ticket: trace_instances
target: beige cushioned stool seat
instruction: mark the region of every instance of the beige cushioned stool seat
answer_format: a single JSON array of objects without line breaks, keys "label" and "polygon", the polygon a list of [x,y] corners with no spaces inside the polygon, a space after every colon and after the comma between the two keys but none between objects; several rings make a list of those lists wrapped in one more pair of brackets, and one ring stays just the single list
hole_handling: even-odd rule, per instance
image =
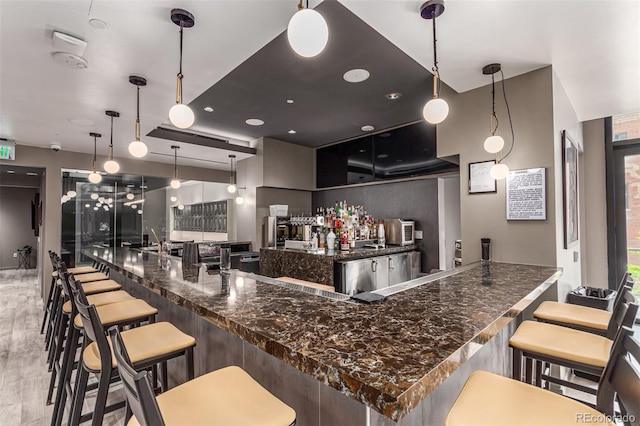
[{"label": "beige cushioned stool seat", "polygon": [[[184,350],[197,344],[194,337],[184,333],[168,322],[159,322],[121,332],[123,340],[131,361],[134,365],[138,362],[160,356]],[[95,372],[100,370],[100,357],[97,345],[94,341],[86,347],[83,352],[83,361],[88,369]],[[117,364],[114,356],[112,354],[112,365],[114,369]],[[111,342],[108,338],[109,345],[111,346]]]},{"label": "beige cushioned stool seat", "polygon": [[98,270],[90,266],[79,266],[81,267],[68,268],[67,271],[75,275],[76,274],[82,274],[93,273],[98,272]]},{"label": "beige cushioned stool seat", "polygon": [[572,425],[599,424],[614,425],[601,413],[587,406],[569,398],[531,385],[483,371],[475,371],[470,376],[444,421],[444,426],[497,426],[501,425],[512,426]]},{"label": "beige cushioned stool seat", "polygon": [[290,277],[283,277],[285,276],[276,278],[277,280],[305,286],[319,289],[331,292],[335,292],[335,288],[332,286],[317,283],[303,280]]},{"label": "beige cushioned stool seat", "polygon": [[[167,426],[176,425],[214,425],[237,426],[272,425],[287,426],[293,423],[296,418],[295,411],[271,394],[242,369],[236,366],[230,366],[204,375],[161,394],[156,397],[161,414]],[[139,422],[133,416],[127,426],[138,426]]]},{"label": "beige cushioned stool seat", "polygon": [[[87,296],[88,304],[93,305],[100,306],[123,301],[128,300],[133,300],[134,298],[125,291],[109,291],[109,292],[94,294]],[[63,312],[67,313],[71,313],[71,301],[69,300],[63,304]]]},{"label": "beige cushioned stool seat", "polygon": [[534,317],[538,319],[580,326],[600,330],[607,330],[611,316],[611,312],[579,305],[548,301],[544,301],[534,313]]},{"label": "beige cushioned stool seat", "polygon": [[102,280],[100,281],[89,282],[87,283],[82,283],[82,288],[86,295],[108,292],[122,289],[122,285],[113,280]]},{"label": "beige cushioned stool seat", "polygon": [[[133,299],[101,306],[97,306],[96,310],[99,318],[104,327],[114,324],[138,318],[142,318],[157,314],[158,310],[143,300],[139,299]],[[79,313],[74,320],[74,325],[80,329],[83,325]],[[158,336],[160,339],[162,336]]]},{"label": "beige cushioned stool seat", "polygon": [[613,342],[605,337],[552,324],[530,321],[524,321],[518,328],[509,341],[510,346],[525,351],[532,352],[597,367],[604,368],[609,358],[611,347]]},{"label": "beige cushioned stool seat", "polygon": [[81,274],[77,276],[74,276],[75,279],[83,283],[96,281],[103,280],[108,280],[109,278],[106,274],[99,272],[93,272],[95,273],[91,273]]}]

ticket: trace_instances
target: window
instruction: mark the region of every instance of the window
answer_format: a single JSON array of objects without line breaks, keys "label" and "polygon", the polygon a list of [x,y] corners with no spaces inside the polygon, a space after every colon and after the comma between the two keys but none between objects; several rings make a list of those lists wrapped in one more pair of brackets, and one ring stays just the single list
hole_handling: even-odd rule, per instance
[{"label": "window", "polygon": [[613,119],[613,141],[620,141],[632,139],[640,139],[640,113],[630,113],[614,116]]}]

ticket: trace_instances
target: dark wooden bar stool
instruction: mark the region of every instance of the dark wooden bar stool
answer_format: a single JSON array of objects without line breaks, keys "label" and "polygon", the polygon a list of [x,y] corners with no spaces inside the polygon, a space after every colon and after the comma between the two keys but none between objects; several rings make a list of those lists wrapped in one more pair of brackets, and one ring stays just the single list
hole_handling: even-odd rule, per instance
[{"label": "dark wooden bar stool", "polygon": [[[533,360],[539,368],[543,363],[559,365],[600,377],[610,356],[613,341],[604,336],[547,323],[532,321],[523,321],[509,341],[510,345],[513,349],[513,379],[522,380],[522,363],[526,361],[524,382],[534,384],[533,369]],[[632,327],[638,308],[635,298],[628,290],[624,290],[623,300],[613,314],[612,330],[615,335],[623,327]],[[586,386],[570,382],[540,371],[536,371],[535,384],[541,387],[543,379],[546,383],[554,383],[582,391],[591,394],[596,394],[595,390]]]},{"label": "dark wooden bar stool", "polygon": [[[120,407],[124,404],[115,404],[111,407],[105,407],[110,384],[117,375],[116,363],[105,333],[105,325],[113,325],[104,323],[97,307],[88,304],[81,292],[75,292],[75,302],[85,331],[85,342],[78,368],[78,375],[74,392],[74,399],[70,424],[74,426],[91,418],[93,425],[101,425],[104,413]],[[162,390],[166,391],[168,386],[166,361],[182,356],[186,357],[186,379],[190,380],[194,377],[193,349],[196,343],[193,337],[182,332],[169,322],[159,322],[130,329],[122,332],[122,338],[129,349],[130,359],[137,370],[145,370],[160,364],[162,369]],[[81,415],[82,407],[90,373],[98,375],[98,391],[93,412]]]},{"label": "dark wooden bar stool", "polygon": [[[610,359],[605,368],[598,388],[596,409],[567,397],[518,381],[483,371],[476,371],[471,374],[445,419],[444,426],[468,426],[569,425],[602,424],[614,426],[614,401],[618,403],[621,410],[622,419],[627,418],[625,425],[640,425],[640,372],[637,368],[640,362],[640,344],[633,337],[633,330],[628,327],[622,327],[615,339]],[[635,361],[636,368],[632,367]]]},{"label": "dark wooden bar stool", "polygon": [[288,426],[296,423],[296,412],[265,389],[241,368],[234,366],[223,368],[189,381],[155,397],[146,372],[133,367],[135,361],[124,333],[120,333],[116,327],[111,327],[109,332],[118,370],[122,379],[128,402],[134,415],[127,426],[184,425],[208,424],[215,425],[249,425]]},{"label": "dark wooden bar stool", "polygon": [[[78,315],[76,305],[71,298],[71,312],[68,318],[69,323],[73,320],[73,326],[69,325],[64,342],[64,349],[59,367],[56,393],[51,425],[61,425],[67,397],[71,392],[71,377],[74,366],[75,357],[83,328],[82,322]],[[98,313],[105,324],[122,326],[137,325],[143,322],[154,322],[158,310],[141,299],[132,299],[99,306]],[[71,294],[75,291],[82,292],[83,285],[79,282],[72,280],[72,275],[64,272],[62,282],[66,293]],[[60,335],[60,339],[65,338]],[[85,298],[86,294],[82,293]]]}]

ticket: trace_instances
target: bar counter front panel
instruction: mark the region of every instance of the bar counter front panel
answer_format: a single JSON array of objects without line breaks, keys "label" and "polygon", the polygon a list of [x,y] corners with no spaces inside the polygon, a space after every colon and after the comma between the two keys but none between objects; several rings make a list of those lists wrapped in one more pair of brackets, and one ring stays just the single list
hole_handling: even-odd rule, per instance
[{"label": "bar counter front panel", "polygon": [[[145,298],[160,310],[159,320],[169,320],[184,331],[196,337],[196,375],[229,365],[241,365],[264,386],[296,410],[299,425],[316,424],[440,424],[470,371],[480,368],[508,375],[511,365],[508,338],[520,318],[508,311],[518,302],[529,314],[542,299],[556,299],[559,272],[553,267],[497,263],[468,267],[454,273],[438,274],[441,278],[390,296],[382,303],[367,305],[338,301],[295,290],[266,277],[234,271],[222,280],[220,273],[211,275],[202,267],[183,268],[180,259],[126,249],[85,249],[85,255],[109,266],[112,274],[135,296]],[[177,381],[184,381],[182,368],[174,368]],[[410,282],[417,283],[430,280],[426,277]]]}]

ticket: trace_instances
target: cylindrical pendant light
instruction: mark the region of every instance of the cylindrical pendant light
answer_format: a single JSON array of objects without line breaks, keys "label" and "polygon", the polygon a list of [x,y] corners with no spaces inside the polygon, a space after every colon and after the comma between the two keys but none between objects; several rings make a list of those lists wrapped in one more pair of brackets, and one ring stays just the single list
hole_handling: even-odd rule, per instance
[{"label": "cylindrical pendant light", "polygon": [[440,87],[440,78],[437,57],[437,51],[436,46],[437,42],[436,33],[436,18],[442,14],[445,8],[443,0],[429,0],[421,6],[420,14],[422,18],[432,20],[433,24],[433,48],[434,64],[432,69],[433,73],[433,98],[426,103],[423,109],[423,116],[426,121],[432,124],[438,124],[445,120],[449,112],[449,107],[446,101],[439,97]]},{"label": "cylindrical pendant light", "polygon": [[308,8],[308,1],[306,9],[303,4],[303,0],[299,0],[298,10],[289,21],[287,32],[287,38],[292,49],[299,55],[305,57],[314,57],[321,53],[327,45],[328,39],[328,27],[326,21],[320,13],[312,9]]},{"label": "cylindrical pendant light", "polygon": [[177,167],[177,150],[181,148],[178,146],[172,145],[170,148],[174,150],[174,174],[173,178],[170,183],[171,188],[176,189],[180,188],[181,184],[180,180],[178,180]]},{"label": "cylindrical pendant light", "polygon": [[141,158],[147,155],[148,151],[147,147],[144,143],[140,141],[140,86],[146,86],[147,82],[145,78],[137,76],[129,76],[129,82],[137,87],[137,103],[135,131],[135,140],[130,143],[128,147],[129,153],[133,156],[137,158]]},{"label": "cylindrical pendant light", "polygon": [[190,107],[182,103],[182,81],[183,77],[182,68],[183,44],[183,28],[192,28],[195,24],[195,20],[193,15],[187,11],[182,9],[173,9],[171,12],[171,21],[180,27],[180,61],[179,72],[177,76],[176,103],[169,111],[169,119],[172,125],[178,128],[183,129],[189,128],[193,125],[195,118],[194,114]]},{"label": "cylindrical pendant light", "polygon": [[113,155],[113,121],[114,117],[118,117],[121,115],[117,112],[113,111],[106,111],[105,114],[111,118],[111,130],[110,143],[108,149],[108,159],[103,165],[104,170],[109,173],[117,173],[120,168],[119,164],[114,160]]},{"label": "cylindrical pendant light", "polygon": [[89,182],[93,183],[97,183],[101,182],[102,178],[102,177],[97,171],[96,165],[97,159],[97,138],[102,136],[98,133],[90,132],[90,136],[94,138],[94,148],[93,167],[93,171],[88,177]]},{"label": "cylindrical pendant light", "polygon": [[227,189],[229,193],[235,193],[237,189],[236,182],[236,177],[234,171],[234,163],[236,156],[234,155],[229,155],[230,161],[230,183]]}]

